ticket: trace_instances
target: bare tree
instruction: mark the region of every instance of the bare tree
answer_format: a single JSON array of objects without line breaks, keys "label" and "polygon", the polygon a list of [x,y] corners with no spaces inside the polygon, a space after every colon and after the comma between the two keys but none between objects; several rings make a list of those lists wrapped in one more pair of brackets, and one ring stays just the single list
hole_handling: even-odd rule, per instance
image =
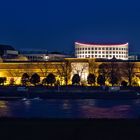
[{"label": "bare tree", "polygon": [[88,64],[86,63],[72,63],[71,68],[72,66],[72,70],[73,70],[75,74],[79,74],[80,78],[81,77],[85,69],[86,70],[88,68]]},{"label": "bare tree", "polygon": [[118,84],[120,76],[119,67],[118,63],[116,62],[112,62],[108,64],[110,66],[108,67],[109,69],[108,73],[109,81],[112,85],[113,86],[115,85],[113,84]]},{"label": "bare tree", "polygon": [[92,60],[89,60],[89,73],[94,74],[96,76],[98,68],[98,64],[96,63],[94,59],[90,59]]},{"label": "bare tree", "polygon": [[129,86],[132,86],[132,80],[135,75],[135,73],[134,69],[136,68],[136,64],[137,63],[133,62],[127,61],[129,62],[122,63],[121,67],[121,71],[123,76],[126,77],[127,81],[128,79]]},{"label": "bare tree", "polygon": [[57,73],[59,75],[60,79],[60,83],[61,85],[64,77],[65,86],[66,85],[68,85],[68,80],[70,79],[71,69],[70,62],[66,60],[65,61],[60,63],[61,64],[56,65]]},{"label": "bare tree", "polygon": [[114,84],[118,84],[120,75],[119,68],[119,66],[117,62],[111,62],[107,63],[102,63],[99,67],[99,72],[98,70],[99,75],[102,75],[105,79],[105,81],[109,81],[112,85],[113,87]]},{"label": "bare tree", "polygon": [[105,81],[108,79],[109,67],[108,63],[103,63],[99,65],[98,71],[98,75],[102,75],[105,79]]},{"label": "bare tree", "polygon": [[[8,69],[7,70],[8,74],[9,72],[10,77],[14,78],[14,82],[16,82],[19,77],[21,77],[22,73],[21,68],[22,70],[22,67],[19,63],[16,69],[10,69],[12,68]],[[16,78],[15,79],[15,77],[16,77]]]},{"label": "bare tree", "polygon": [[45,77],[47,76],[49,72],[50,66],[49,62],[39,62],[37,63],[37,67],[38,67],[40,71],[42,76]]}]

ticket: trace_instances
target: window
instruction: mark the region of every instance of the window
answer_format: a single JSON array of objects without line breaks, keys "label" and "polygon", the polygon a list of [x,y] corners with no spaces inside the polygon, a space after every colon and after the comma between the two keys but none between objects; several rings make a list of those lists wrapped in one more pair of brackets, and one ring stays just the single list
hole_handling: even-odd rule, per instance
[{"label": "window", "polygon": [[108,48],[111,50],[112,50],[112,48]]},{"label": "window", "polygon": [[112,49],[115,50],[115,48]]},{"label": "window", "polygon": [[90,48],[87,49],[90,50]]},{"label": "window", "polygon": [[101,49],[104,50],[104,48]]},{"label": "window", "polygon": [[101,48],[98,49],[101,50]]},{"label": "window", "polygon": [[94,49],[97,50],[97,48]]},{"label": "window", "polygon": [[108,55],[105,56],[108,57]]}]

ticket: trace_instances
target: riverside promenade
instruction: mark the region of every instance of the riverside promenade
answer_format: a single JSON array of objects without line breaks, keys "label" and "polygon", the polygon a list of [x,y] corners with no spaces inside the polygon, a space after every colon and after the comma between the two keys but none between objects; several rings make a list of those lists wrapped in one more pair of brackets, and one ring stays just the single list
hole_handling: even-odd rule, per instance
[{"label": "riverside promenade", "polygon": [[120,90],[116,91],[109,91],[108,88],[105,89],[101,87],[93,87],[75,86],[69,86],[55,87],[39,86],[33,87],[35,86],[30,87],[16,86],[1,86],[0,89],[0,100],[14,100],[24,98],[39,98],[37,97],[44,99],[139,99],[140,97],[140,89],[138,86],[137,88],[131,87],[121,87]]}]

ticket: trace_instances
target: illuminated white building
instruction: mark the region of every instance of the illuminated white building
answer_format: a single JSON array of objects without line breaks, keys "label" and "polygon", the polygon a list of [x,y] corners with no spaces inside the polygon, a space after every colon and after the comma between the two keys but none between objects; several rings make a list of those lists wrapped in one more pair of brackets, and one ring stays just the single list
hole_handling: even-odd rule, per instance
[{"label": "illuminated white building", "polygon": [[128,60],[128,43],[122,44],[91,44],[75,42],[75,56],[78,58],[96,58],[111,59],[115,57],[117,59]]}]

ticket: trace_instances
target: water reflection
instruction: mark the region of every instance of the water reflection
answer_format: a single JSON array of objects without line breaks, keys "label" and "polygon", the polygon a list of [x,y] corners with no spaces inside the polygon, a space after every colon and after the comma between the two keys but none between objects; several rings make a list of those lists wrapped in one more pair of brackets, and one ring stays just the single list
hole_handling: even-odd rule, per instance
[{"label": "water reflection", "polygon": [[83,111],[82,109],[84,117],[89,118],[131,118],[135,117],[131,114],[134,114],[132,113],[133,111],[129,105],[124,105],[120,106],[117,106],[109,108],[92,107],[89,106],[83,107]]},{"label": "water reflection", "polygon": [[0,116],[11,117],[31,117],[50,118],[136,118],[140,116],[140,100],[97,100],[93,99],[69,100],[42,100],[38,98],[36,99],[26,99],[15,101],[0,101]]},{"label": "water reflection", "polygon": [[7,107],[7,102],[5,101],[0,101],[0,117],[9,116],[11,115],[10,110],[8,105]]}]

